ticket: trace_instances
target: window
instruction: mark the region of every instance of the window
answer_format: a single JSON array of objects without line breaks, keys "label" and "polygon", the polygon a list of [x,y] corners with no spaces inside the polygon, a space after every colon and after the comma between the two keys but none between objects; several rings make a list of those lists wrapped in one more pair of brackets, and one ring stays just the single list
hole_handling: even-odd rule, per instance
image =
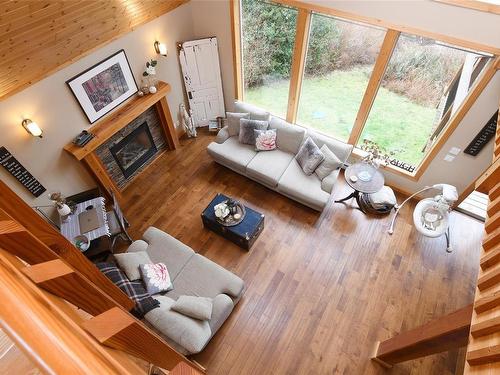
[{"label": "window", "polygon": [[401,33],[391,57],[359,141],[368,139],[376,143],[387,152],[392,153],[396,159],[412,166],[417,166],[448,121],[462,103],[479,72],[488,58],[473,52],[467,51],[426,38]]},{"label": "window", "polygon": [[250,103],[267,110],[277,116],[285,118],[287,110],[290,81],[290,75],[296,31],[297,10],[291,8],[254,0],[241,0],[242,26],[242,47],[243,63],[244,97],[245,102]]},{"label": "window", "polygon": [[327,7],[320,8],[306,2],[295,2],[297,7],[287,6],[264,0],[234,0],[231,7],[234,20],[235,66],[237,70],[236,90],[238,99],[260,107],[278,116],[333,137],[359,146],[366,139],[372,141],[395,158],[395,167],[405,170],[402,174],[417,180],[444,142],[462,120],[466,109],[473,103],[495,73],[493,57],[498,61],[498,56],[463,48],[483,48],[490,53],[496,53],[497,49],[443,35],[438,38],[461,45],[460,47],[424,37],[404,33],[402,27],[385,25],[383,21],[352,15]]},{"label": "window", "polygon": [[345,21],[335,18],[314,13],[311,22],[304,75],[299,102],[298,117],[298,123],[318,130],[343,141],[348,140],[383,40],[385,34],[385,30]]}]

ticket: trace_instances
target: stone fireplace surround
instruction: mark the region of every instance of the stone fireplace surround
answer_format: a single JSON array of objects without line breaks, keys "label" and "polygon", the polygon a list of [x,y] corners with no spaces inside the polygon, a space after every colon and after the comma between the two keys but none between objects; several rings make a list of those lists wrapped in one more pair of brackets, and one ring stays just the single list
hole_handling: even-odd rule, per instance
[{"label": "stone fireplace surround", "polygon": [[[144,112],[131,122],[112,136],[104,143],[95,150],[96,154],[102,162],[108,173],[117,186],[121,189],[125,188],[130,181],[150,164],[155,159],[157,155],[163,152],[168,147],[164,136],[160,120],[155,108],[151,107]],[[111,152],[111,147],[117,144],[136,129],[140,127],[144,123],[146,123],[152,136],[156,151],[146,162],[129,177],[125,177],[123,173]]]},{"label": "stone fireplace surround", "polygon": [[[156,146],[164,149],[174,150],[180,146],[179,140],[166,98],[171,89],[168,83],[160,81],[155,94],[151,94],[140,97],[136,96],[129,99],[121,106],[116,109],[109,115],[87,130],[96,136],[82,148],[70,143],[65,146],[64,150],[83,163],[109,198],[112,191],[118,200],[122,200],[122,190],[130,179],[121,182],[113,179],[113,167],[107,164],[107,156],[102,154],[102,160],[99,154],[100,148],[118,134],[117,138],[124,137],[132,131],[134,126],[140,126],[145,120],[137,119],[144,114],[145,118],[151,118],[152,126],[148,122],[148,127],[155,136],[159,143],[154,140]],[[163,137],[164,144],[161,146],[160,133]],[[156,122],[155,117],[158,121],[159,127],[155,126]],[[136,172],[140,173],[144,168],[144,166]]]}]

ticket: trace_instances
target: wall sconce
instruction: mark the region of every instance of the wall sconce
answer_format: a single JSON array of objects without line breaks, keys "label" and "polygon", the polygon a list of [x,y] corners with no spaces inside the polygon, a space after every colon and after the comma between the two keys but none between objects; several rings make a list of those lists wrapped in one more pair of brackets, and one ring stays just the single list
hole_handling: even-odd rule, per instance
[{"label": "wall sconce", "polygon": [[22,125],[27,132],[33,136],[42,138],[42,131],[38,124],[29,119],[25,119],[22,121]]},{"label": "wall sconce", "polygon": [[167,47],[165,44],[158,41],[155,41],[154,44],[154,46],[156,53],[166,57],[167,55]]}]

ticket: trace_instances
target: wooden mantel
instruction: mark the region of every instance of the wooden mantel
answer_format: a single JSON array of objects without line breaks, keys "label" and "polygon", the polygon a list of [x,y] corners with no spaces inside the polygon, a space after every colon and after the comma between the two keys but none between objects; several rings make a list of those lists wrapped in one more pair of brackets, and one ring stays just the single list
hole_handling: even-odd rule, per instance
[{"label": "wooden mantel", "polygon": [[158,89],[156,93],[143,96],[142,97],[136,96],[130,99],[122,106],[114,110],[112,114],[97,123],[88,130],[96,136],[82,148],[70,143],[63,148],[78,160],[83,162],[90,172],[105,191],[113,191],[117,198],[121,200],[121,193],[120,189],[109,176],[105,167],[95,152],[98,147],[104,143],[111,137],[152,106],[155,106],[170,150],[176,149],[179,145],[179,141],[165,95],[171,90],[170,84],[160,81],[158,85]]}]

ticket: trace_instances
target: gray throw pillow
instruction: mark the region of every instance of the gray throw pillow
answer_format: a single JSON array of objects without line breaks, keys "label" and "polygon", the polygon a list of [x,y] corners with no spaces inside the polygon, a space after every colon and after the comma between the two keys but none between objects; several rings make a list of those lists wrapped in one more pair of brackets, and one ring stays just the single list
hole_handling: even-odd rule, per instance
[{"label": "gray throw pillow", "polygon": [[249,119],[251,114],[247,113],[238,113],[226,112],[226,116],[228,129],[228,133],[230,137],[235,136],[239,134],[240,126],[240,119],[243,118]]},{"label": "gray throw pillow", "polygon": [[177,301],[171,306],[171,309],[184,315],[200,320],[207,320],[211,319],[213,304],[210,298],[203,297],[189,296],[184,295],[179,297]]},{"label": "gray throw pillow", "polygon": [[267,130],[269,125],[268,121],[253,120],[245,119],[241,119],[240,121],[239,142],[244,144],[248,144],[254,146],[256,142],[256,138],[254,130]]},{"label": "gray throw pillow", "polygon": [[151,264],[141,264],[139,268],[141,273],[143,282],[146,287],[148,293],[152,295],[168,291],[173,289],[173,287],[167,268],[164,263],[158,263],[154,264],[150,263]]},{"label": "gray throw pillow", "polygon": [[144,251],[137,252],[130,252],[118,254],[113,254],[119,267],[126,275],[128,279],[132,281],[141,279],[141,276],[139,266],[142,264],[152,263],[148,254]]},{"label": "gray throw pillow", "polygon": [[324,154],[325,158],[321,164],[316,168],[315,172],[318,177],[322,180],[329,175],[335,170],[342,166],[342,161],[330,150],[326,144],[321,147],[320,151]]},{"label": "gray throw pillow", "polygon": [[325,157],[318,147],[309,136],[302,145],[297,154],[296,159],[299,164],[306,175],[311,175],[315,170],[318,166],[323,161]]}]

